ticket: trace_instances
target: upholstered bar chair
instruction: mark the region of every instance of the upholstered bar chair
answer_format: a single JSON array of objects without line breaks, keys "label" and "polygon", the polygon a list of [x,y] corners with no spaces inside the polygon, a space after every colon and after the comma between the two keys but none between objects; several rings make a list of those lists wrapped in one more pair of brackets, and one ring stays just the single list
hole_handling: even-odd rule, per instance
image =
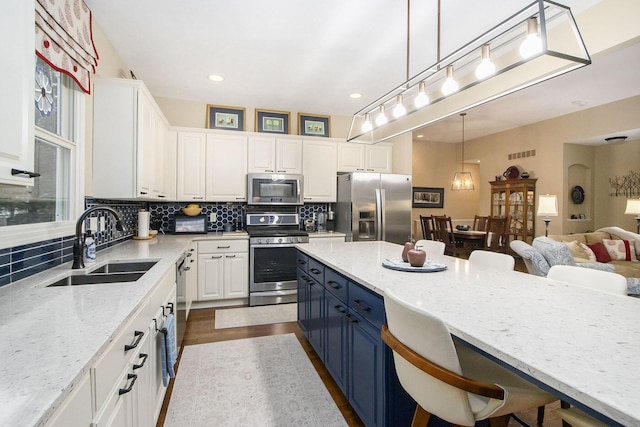
[{"label": "upholstered bar chair", "polygon": [[384,300],[388,324],[383,325],[381,334],[384,341],[392,349],[396,370],[401,384],[417,403],[412,426],[426,427],[431,414],[456,425],[473,426],[478,420],[489,419],[491,426],[506,426],[512,412],[541,406],[557,399],[503,367],[463,345],[456,347],[446,325],[434,315],[424,310],[419,311],[405,304],[390,291],[385,293]]},{"label": "upholstered bar chair", "polygon": [[444,255],[446,247],[445,243],[443,242],[432,240],[418,240],[415,244],[415,249],[420,249],[427,253],[427,255],[435,254],[440,255]]},{"label": "upholstered bar chair", "polygon": [[472,266],[484,267],[502,270],[513,270],[515,265],[515,260],[513,256],[504,253],[481,250],[474,250],[470,255],[468,261]]}]

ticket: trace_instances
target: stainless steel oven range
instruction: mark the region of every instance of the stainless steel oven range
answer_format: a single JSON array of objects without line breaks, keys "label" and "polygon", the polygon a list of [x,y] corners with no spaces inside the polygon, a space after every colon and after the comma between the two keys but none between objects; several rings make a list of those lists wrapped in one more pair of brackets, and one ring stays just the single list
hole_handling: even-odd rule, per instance
[{"label": "stainless steel oven range", "polygon": [[309,243],[308,233],[299,229],[299,217],[297,213],[271,213],[248,213],[246,223],[249,236],[249,269],[250,283],[249,302],[250,306],[296,302],[297,297],[296,264],[296,254],[295,243]]}]

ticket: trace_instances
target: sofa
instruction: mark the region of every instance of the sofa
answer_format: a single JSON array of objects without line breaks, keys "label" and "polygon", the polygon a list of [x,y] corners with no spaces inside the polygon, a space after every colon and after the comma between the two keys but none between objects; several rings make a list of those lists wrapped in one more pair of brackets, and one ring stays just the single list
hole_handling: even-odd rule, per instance
[{"label": "sofa", "polygon": [[628,294],[640,295],[640,249],[640,235],[625,230],[618,227],[605,227],[589,233],[582,233],[566,235],[551,235],[547,237],[538,237],[534,239],[531,245],[519,240],[511,241],[510,246],[512,250],[522,257],[529,273],[545,277],[552,265],[571,265],[619,273],[627,278],[628,288]]}]

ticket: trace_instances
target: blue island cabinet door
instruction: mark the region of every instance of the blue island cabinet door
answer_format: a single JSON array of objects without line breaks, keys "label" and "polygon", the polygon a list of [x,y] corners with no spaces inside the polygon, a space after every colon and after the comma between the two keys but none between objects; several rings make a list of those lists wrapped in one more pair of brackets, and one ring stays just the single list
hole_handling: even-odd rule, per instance
[{"label": "blue island cabinet door", "polygon": [[380,329],[374,326],[353,311],[349,309],[350,321],[349,360],[348,397],[349,401],[356,411],[364,424],[368,427],[384,425],[384,404],[385,400],[384,381],[384,359],[385,345],[380,336]]},{"label": "blue island cabinet door", "polygon": [[298,323],[304,333],[307,335],[308,329],[308,294],[307,296],[308,288],[308,282],[309,278],[304,272],[298,269],[297,276],[297,301]]},{"label": "blue island cabinet door", "polygon": [[307,338],[316,352],[323,362],[325,358],[323,341],[324,327],[324,287],[319,283],[310,277],[308,280],[307,294],[308,308],[308,323]]},{"label": "blue island cabinet door", "polygon": [[325,350],[326,354],[325,361],[325,365],[333,378],[345,396],[348,394],[347,387],[348,357],[348,339],[349,321],[348,312],[346,304],[325,290],[325,307],[326,311],[325,320],[326,329]]}]

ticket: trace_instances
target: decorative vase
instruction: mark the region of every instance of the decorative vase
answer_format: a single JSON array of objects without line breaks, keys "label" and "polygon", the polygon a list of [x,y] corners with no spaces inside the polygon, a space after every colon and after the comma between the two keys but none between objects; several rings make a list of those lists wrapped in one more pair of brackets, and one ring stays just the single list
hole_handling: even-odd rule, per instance
[{"label": "decorative vase", "polygon": [[418,249],[413,249],[408,251],[407,255],[408,257],[408,261],[412,267],[422,267],[424,264],[426,260],[426,252],[422,250]]},{"label": "decorative vase", "polygon": [[408,251],[414,249],[414,243],[410,242],[406,242],[404,245],[403,251],[402,254],[402,259],[404,262],[408,262],[408,257],[407,255]]}]

